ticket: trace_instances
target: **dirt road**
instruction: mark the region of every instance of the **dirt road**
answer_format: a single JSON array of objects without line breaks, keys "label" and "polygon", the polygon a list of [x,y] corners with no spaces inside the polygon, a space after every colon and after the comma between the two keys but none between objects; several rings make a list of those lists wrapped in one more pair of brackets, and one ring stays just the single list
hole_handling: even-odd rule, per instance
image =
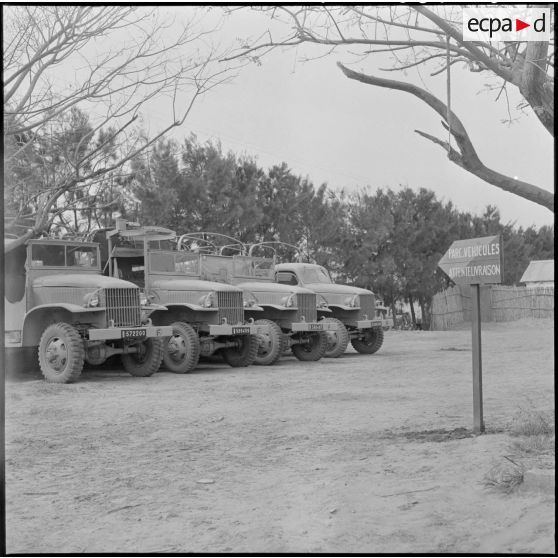
[{"label": "dirt road", "polygon": [[552,321],[536,320],[483,326],[484,399],[487,434],[473,438],[466,429],[472,427],[471,336],[469,329],[450,332],[388,332],[381,352],[370,356],[349,353],[341,358],[306,364],[289,357],[275,366],[235,369],[213,364],[202,365],[195,373],[183,376],[162,372],[150,378],[133,378],[120,371],[86,371],[77,385],[50,385],[29,373],[8,382],[6,389],[7,549],[9,553],[218,552],[515,553],[554,553],[554,495],[524,492],[505,494],[487,489],[481,481],[493,463],[509,453],[509,423],[520,408],[552,411],[554,358]]}]

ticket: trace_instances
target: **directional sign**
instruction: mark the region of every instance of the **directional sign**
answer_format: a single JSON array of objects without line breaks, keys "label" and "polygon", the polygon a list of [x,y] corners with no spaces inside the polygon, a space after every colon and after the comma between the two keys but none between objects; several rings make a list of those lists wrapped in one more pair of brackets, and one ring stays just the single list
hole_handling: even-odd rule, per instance
[{"label": "directional sign", "polygon": [[502,257],[503,253],[500,235],[454,241],[437,265],[447,274],[449,278],[457,284],[478,284],[501,283],[503,274],[502,263]]}]

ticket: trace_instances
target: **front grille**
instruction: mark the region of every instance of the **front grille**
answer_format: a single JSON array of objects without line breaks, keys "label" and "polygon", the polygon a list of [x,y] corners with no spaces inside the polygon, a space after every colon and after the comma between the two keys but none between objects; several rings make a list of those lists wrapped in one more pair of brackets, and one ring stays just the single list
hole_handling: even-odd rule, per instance
[{"label": "front grille", "polygon": [[243,296],[242,292],[228,291],[217,291],[217,298],[219,322],[221,323],[223,318],[226,318],[228,324],[234,324],[243,323],[244,317]]},{"label": "front grille", "polygon": [[305,319],[308,322],[317,320],[316,297],[315,293],[297,293],[297,305],[298,309],[297,316],[299,322],[302,318],[303,315]]},{"label": "front grille", "polygon": [[107,314],[107,324],[110,320],[114,320],[114,325],[118,327],[133,326],[141,326],[140,292],[138,288],[108,288],[104,289],[106,310]]},{"label": "front grille", "polygon": [[375,300],[373,294],[359,294],[360,306],[360,312],[359,314],[362,320],[365,314],[369,319],[373,319],[375,315]]}]

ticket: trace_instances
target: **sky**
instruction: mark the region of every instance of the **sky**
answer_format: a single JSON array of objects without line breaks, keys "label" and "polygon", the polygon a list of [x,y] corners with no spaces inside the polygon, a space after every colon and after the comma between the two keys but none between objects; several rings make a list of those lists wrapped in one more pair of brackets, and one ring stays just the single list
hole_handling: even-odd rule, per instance
[{"label": "sky", "polygon": [[[171,133],[179,141],[193,133],[201,141],[220,141],[224,150],[253,157],[265,169],[285,161],[294,172],[310,179],[316,187],[325,182],[333,191],[357,192],[363,188],[426,188],[434,191],[440,200],[453,203],[459,210],[482,214],[487,205],[497,206],[504,223],[511,222],[524,227],[554,224],[553,213],[541,206],[487,184],[449,161],[443,149],[415,133],[416,128],[446,140],[448,134],[441,125],[439,116],[421,101],[406,93],[374,87],[346,78],[335,64],[340,61],[359,71],[382,75],[377,68],[391,66],[385,54],[369,56],[357,63],[347,52],[339,51],[308,62],[301,61],[306,57],[323,55],[325,51],[314,45],[303,45],[292,49],[274,51],[262,58],[261,65],[249,64],[239,69],[234,79],[209,91],[198,99],[184,124]],[[530,110],[525,115],[512,108],[521,100],[510,87],[510,102],[514,119],[512,126],[501,122],[508,117],[506,102],[495,102],[496,91],[484,92],[487,74],[471,73],[454,64],[451,74],[451,106],[466,127],[482,161],[492,169],[553,191],[554,179],[553,139]],[[265,31],[270,25],[269,18],[246,7],[231,14],[217,33],[207,36],[207,42],[218,42],[224,47]],[[143,106],[143,125],[151,137],[172,121],[172,104],[167,97],[158,97]],[[414,69],[405,74],[387,73],[389,77],[427,86],[444,101],[446,93],[446,75],[422,78]],[[56,70],[56,82],[61,86],[78,78],[77,69],[96,57],[94,44],[78,54],[73,64]],[[174,16],[175,20],[167,33],[179,32],[192,18],[192,6],[156,8],[162,16]],[[209,30],[222,15],[222,9],[214,7],[211,11],[202,9]],[[107,43],[117,52],[122,40],[135,40],[120,30]],[[185,92],[177,99],[186,105],[191,97]]]},{"label": "sky", "polygon": [[[194,132],[200,141],[219,140],[224,149],[256,157],[260,165],[266,168],[285,161],[294,172],[309,177],[316,186],[324,182],[333,190],[357,191],[363,187],[376,188],[424,187],[434,191],[439,199],[452,202],[458,209],[480,214],[489,203],[500,210],[503,223],[512,222],[524,227],[553,224],[553,213],[543,207],[489,185],[450,162],[441,148],[416,134],[413,130],[418,129],[445,139],[447,135],[440,123],[440,118],[426,105],[409,94],[374,87],[346,78],[336,66],[337,61],[351,61],[350,57],[340,52],[309,62],[299,60],[309,51],[301,47],[281,52],[276,51],[263,58],[261,65],[250,64],[242,69],[231,83],[219,86],[198,100],[184,125],[173,133],[178,140]],[[495,102],[496,92],[482,92],[487,76],[458,69],[456,64],[451,75],[452,90],[451,105],[466,127],[482,161],[493,169],[553,191],[554,177],[553,140],[531,112],[525,115],[513,110],[513,116],[519,118],[511,125],[501,123],[507,116],[506,103]],[[257,14],[243,11],[233,14],[221,32],[222,41],[257,34],[268,21]],[[426,79],[427,85],[445,101],[446,75]],[[372,71],[388,62],[376,54],[376,59],[352,65],[355,70]],[[149,110],[152,124],[165,117],[165,104],[161,103]],[[416,73],[410,72],[406,77],[391,73],[389,77],[419,82]],[[517,96],[511,99],[512,107],[521,99]]]}]

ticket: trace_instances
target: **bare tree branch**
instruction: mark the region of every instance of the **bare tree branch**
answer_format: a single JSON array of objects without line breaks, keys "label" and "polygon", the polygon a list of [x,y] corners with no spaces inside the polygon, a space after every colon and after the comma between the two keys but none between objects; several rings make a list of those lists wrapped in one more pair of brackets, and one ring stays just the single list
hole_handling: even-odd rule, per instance
[{"label": "bare tree branch", "polygon": [[426,133],[417,131],[420,135],[441,146],[446,150],[449,159],[464,169],[485,181],[507,191],[521,196],[554,211],[554,198],[552,193],[531,184],[504,175],[485,166],[480,160],[465,128],[460,120],[453,111],[449,111],[449,123],[447,105],[429,92],[412,84],[377,77],[356,72],[338,63],[339,67],[348,78],[370,85],[407,92],[415,96],[427,104],[444,119],[459,148],[459,152],[455,150],[446,142]]},{"label": "bare tree branch", "polygon": [[[5,69],[4,129],[6,194],[15,217],[8,220],[10,226],[18,230],[18,240],[7,248],[12,249],[47,230],[55,220],[63,224],[66,211],[74,215],[74,226],[79,223],[78,214],[90,212],[95,205],[91,200],[96,199],[101,212],[114,205],[114,196],[102,193],[112,191],[114,180],[121,184],[129,174],[130,161],[151,147],[173,128],[183,125],[200,95],[229,79],[234,67],[212,64],[224,55],[216,51],[209,42],[211,29],[198,28],[197,11],[191,9],[179,24],[160,20],[156,11],[138,7],[100,6],[11,6],[8,11],[8,46],[4,53]],[[162,95],[173,97],[169,119],[150,137],[140,133],[136,125],[141,111],[150,100]],[[76,79],[64,88],[62,79],[50,80],[63,67],[75,70]],[[92,124],[84,108],[94,116]],[[29,230],[21,235],[22,226]]]},{"label": "bare tree branch", "polygon": [[[409,92],[428,104],[448,122],[452,137],[457,141],[458,150],[453,149],[448,143],[423,132],[422,136],[444,148],[451,160],[490,183],[553,210],[552,194],[543,189],[493,171],[482,164],[464,127],[453,111],[447,116],[447,106],[428,92],[421,70],[427,67],[429,75],[433,77],[447,72],[451,66],[460,63],[472,73],[486,72],[503,80],[502,89],[510,118],[507,84],[515,86],[526,101],[516,108],[520,110],[530,107],[548,132],[554,136],[554,31],[549,42],[514,42],[494,43],[482,41],[464,41],[461,29],[460,8],[452,5],[433,5],[413,4],[406,6],[309,6],[254,7],[257,11],[269,14],[273,22],[273,33],[269,30],[256,39],[244,41],[242,48],[227,56],[227,60],[242,58],[257,60],[274,49],[307,43],[328,47],[328,53],[314,55],[312,59],[321,58],[335,49],[360,60],[373,61],[376,53],[390,53],[393,57],[392,65],[381,70],[388,72],[415,70],[425,87],[416,87],[410,84],[357,73],[340,64],[346,76],[371,85]],[[278,22],[285,24],[282,32]],[[552,8],[551,19],[555,16]]]}]

